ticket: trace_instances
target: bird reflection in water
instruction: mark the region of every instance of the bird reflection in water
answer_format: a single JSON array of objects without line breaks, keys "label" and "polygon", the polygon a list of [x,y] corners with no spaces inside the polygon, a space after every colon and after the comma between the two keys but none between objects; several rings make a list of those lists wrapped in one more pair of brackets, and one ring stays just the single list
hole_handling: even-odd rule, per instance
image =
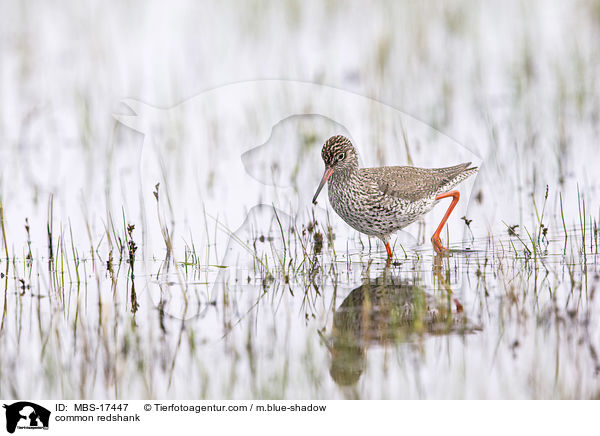
[{"label": "bird reflection in water", "polygon": [[357,383],[366,366],[366,350],[372,344],[384,345],[391,343],[408,342],[422,335],[446,335],[452,333],[466,334],[476,330],[468,321],[458,302],[448,293],[443,290],[443,295],[432,295],[416,284],[384,276],[374,280],[367,280],[348,295],[334,313],[331,337],[326,341],[331,357],[330,375],[338,385],[347,386]]}]

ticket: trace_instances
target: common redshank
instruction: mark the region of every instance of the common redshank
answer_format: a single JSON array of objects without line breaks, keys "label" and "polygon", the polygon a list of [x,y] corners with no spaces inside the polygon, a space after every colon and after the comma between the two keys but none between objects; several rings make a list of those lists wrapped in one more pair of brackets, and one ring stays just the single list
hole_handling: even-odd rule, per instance
[{"label": "common redshank", "polygon": [[325,166],[325,171],[313,199],[314,204],[322,188],[329,181],[328,194],[331,205],[338,215],[348,224],[359,232],[382,239],[389,259],[394,257],[390,246],[390,234],[407,226],[432,209],[440,200],[451,197],[452,201],[440,224],[431,239],[436,252],[441,254],[449,251],[442,245],[440,234],[447,220],[460,198],[460,192],[451,189],[465,179],[477,172],[478,168],[470,166],[470,162],[444,168],[420,168],[409,166],[401,166],[370,168],[359,168],[357,152],[348,138],[338,135],[328,139],[324,145],[321,153]]}]

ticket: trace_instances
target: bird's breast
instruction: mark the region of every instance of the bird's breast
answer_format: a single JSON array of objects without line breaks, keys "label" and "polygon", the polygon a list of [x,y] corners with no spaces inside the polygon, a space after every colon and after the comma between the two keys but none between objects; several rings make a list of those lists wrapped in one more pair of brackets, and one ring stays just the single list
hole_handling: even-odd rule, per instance
[{"label": "bird's breast", "polygon": [[334,181],[328,185],[328,196],[333,209],[345,222],[355,229],[368,235],[379,236],[386,235],[398,230],[415,221],[420,214],[411,202],[383,194],[377,187],[367,182],[341,183]]}]

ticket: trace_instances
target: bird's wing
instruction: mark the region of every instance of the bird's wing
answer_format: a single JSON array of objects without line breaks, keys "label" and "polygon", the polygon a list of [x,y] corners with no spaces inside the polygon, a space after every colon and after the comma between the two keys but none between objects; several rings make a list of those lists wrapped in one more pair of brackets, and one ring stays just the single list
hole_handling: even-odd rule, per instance
[{"label": "bird's wing", "polygon": [[472,174],[478,169],[469,167],[471,163],[469,162],[450,167],[429,169],[406,166],[371,168],[364,169],[367,173],[376,183],[380,191],[386,195],[392,196],[410,201],[414,201],[432,196],[447,191]]}]

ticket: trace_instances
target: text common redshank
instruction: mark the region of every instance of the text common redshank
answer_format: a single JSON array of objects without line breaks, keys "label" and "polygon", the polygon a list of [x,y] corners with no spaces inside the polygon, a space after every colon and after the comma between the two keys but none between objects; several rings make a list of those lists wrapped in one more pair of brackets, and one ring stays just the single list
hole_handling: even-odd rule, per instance
[{"label": "text common redshank", "polygon": [[380,238],[384,242],[389,260],[393,257],[389,241],[390,234],[407,226],[429,211],[442,199],[452,197],[452,202],[437,229],[431,239],[436,252],[443,253],[448,251],[441,243],[440,234],[449,216],[459,200],[460,195],[458,191],[452,189],[459,183],[477,172],[478,168],[470,166],[470,162],[444,168],[420,168],[409,166],[398,166],[371,168],[359,168],[358,157],[355,149],[349,139],[341,135],[330,137],[323,146],[321,155],[325,165],[325,172],[313,198],[314,204],[324,184],[329,181],[328,194],[331,205],[338,215],[348,224],[359,232]]}]

